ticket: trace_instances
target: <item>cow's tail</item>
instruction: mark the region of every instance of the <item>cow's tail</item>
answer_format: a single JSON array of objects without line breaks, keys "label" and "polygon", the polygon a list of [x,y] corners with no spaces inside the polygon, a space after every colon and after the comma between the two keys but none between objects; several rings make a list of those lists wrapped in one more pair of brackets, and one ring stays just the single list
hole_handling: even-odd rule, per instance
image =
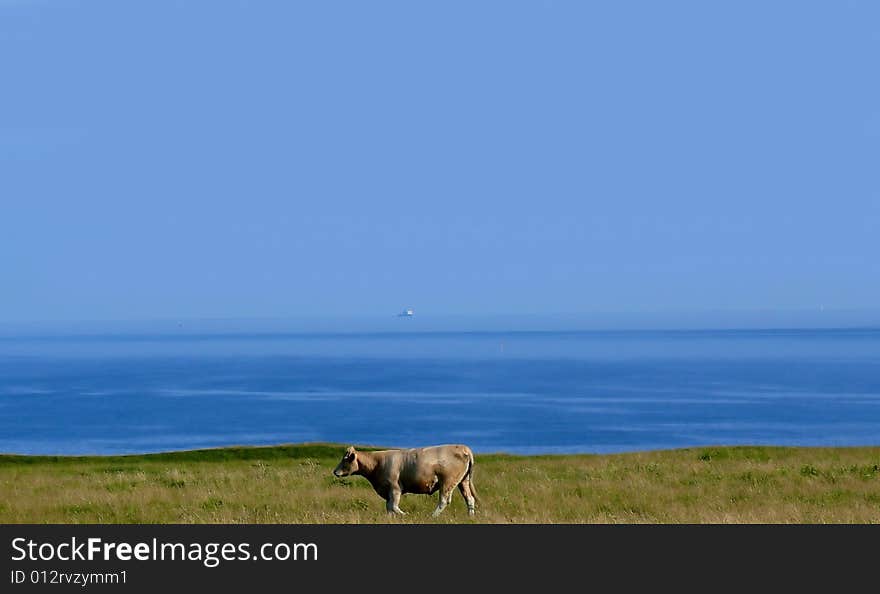
[{"label": "cow's tail", "polygon": [[473,452],[468,448],[468,467],[466,475],[470,488],[471,493],[474,497],[477,502],[482,503],[480,498],[476,491],[474,482],[473,477],[474,465],[475,465]]}]

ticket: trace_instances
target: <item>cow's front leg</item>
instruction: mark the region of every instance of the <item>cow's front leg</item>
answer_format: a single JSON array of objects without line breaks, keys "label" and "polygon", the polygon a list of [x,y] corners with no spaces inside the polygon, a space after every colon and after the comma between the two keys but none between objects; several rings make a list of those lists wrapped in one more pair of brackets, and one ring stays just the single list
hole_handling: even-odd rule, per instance
[{"label": "cow's front leg", "polygon": [[401,495],[401,490],[398,488],[392,488],[389,493],[386,503],[386,509],[389,514],[394,514],[405,515],[406,512],[402,511],[399,506]]}]

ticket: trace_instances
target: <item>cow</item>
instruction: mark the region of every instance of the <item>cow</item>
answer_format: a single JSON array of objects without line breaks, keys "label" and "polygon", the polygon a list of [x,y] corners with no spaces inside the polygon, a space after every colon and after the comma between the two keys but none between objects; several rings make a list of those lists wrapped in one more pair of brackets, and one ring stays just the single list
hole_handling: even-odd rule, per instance
[{"label": "cow", "polygon": [[406,514],[398,507],[402,493],[431,494],[439,491],[439,502],[432,515],[438,516],[451,501],[453,490],[458,487],[467,505],[469,515],[474,515],[476,494],[473,481],[474,456],[470,448],[464,445],[442,445],[421,448],[374,451],[358,451],[353,447],[348,447],[339,463],[333,471],[333,475],[340,478],[352,475],[360,475],[366,478],[379,496],[386,500],[386,509],[389,514]]}]

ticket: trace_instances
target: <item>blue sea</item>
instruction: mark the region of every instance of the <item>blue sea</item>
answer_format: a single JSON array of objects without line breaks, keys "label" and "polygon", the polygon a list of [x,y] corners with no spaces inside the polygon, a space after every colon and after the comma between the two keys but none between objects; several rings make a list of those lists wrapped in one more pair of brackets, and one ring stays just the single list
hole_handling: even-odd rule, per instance
[{"label": "blue sea", "polygon": [[225,446],[321,441],[402,447],[451,442],[469,443],[477,452],[549,453],[630,451],[713,445],[754,444],[828,446],[880,444],[880,329],[810,330],[763,330],[443,332],[182,332],[0,336],[0,452],[30,454],[120,454]]}]

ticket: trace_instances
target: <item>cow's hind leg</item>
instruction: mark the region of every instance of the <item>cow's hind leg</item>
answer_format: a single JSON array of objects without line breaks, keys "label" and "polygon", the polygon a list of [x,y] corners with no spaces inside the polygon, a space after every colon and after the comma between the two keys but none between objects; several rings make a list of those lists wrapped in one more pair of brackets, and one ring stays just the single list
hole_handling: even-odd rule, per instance
[{"label": "cow's hind leg", "polygon": [[397,489],[393,489],[390,493],[388,498],[386,502],[386,509],[389,514],[395,514],[404,515],[407,513],[400,509],[399,504],[401,496],[401,491]]},{"label": "cow's hind leg", "polygon": [[475,514],[475,498],[471,489],[470,479],[466,477],[459,483],[458,487],[467,505],[469,515],[472,516]]},{"label": "cow's hind leg", "polygon": [[433,516],[438,516],[447,506],[450,502],[455,485],[441,484],[439,499],[438,504],[433,513]]}]

